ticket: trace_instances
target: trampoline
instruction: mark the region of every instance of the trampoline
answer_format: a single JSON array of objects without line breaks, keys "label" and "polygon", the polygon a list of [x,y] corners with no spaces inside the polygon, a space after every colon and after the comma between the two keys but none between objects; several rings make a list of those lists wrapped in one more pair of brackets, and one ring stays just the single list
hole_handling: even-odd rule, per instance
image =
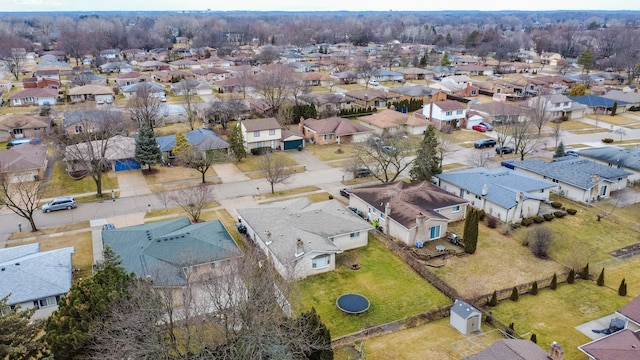
[{"label": "trampoline", "polygon": [[338,308],[344,312],[351,314],[359,314],[364,312],[368,310],[370,306],[370,301],[364,296],[359,294],[351,293],[341,295],[336,301],[336,304]]}]

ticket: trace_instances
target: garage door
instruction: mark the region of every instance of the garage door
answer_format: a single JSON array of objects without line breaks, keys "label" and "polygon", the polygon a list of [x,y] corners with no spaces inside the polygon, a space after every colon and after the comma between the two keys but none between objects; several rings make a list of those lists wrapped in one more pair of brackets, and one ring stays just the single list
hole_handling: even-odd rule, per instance
[{"label": "garage door", "polygon": [[125,159],[121,160],[117,160],[115,164],[115,171],[119,171],[135,169],[140,169],[141,167],[140,163],[134,159]]},{"label": "garage door", "polygon": [[284,150],[293,150],[298,149],[299,146],[302,146],[302,139],[298,139],[300,140],[293,140],[284,142]]}]

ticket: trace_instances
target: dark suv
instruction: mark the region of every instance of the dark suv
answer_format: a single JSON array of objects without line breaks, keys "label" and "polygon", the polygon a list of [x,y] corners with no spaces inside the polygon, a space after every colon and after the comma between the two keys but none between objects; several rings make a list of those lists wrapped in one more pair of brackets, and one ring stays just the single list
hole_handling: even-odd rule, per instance
[{"label": "dark suv", "polygon": [[492,139],[481,139],[474,142],[474,147],[477,148],[494,147],[496,144],[496,140]]}]

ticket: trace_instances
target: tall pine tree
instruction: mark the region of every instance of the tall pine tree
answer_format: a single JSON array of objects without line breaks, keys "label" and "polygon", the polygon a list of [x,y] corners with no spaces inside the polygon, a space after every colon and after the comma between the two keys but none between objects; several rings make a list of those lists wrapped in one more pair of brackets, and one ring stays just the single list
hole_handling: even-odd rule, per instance
[{"label": "tall pine tree", "polygon": [[[42,335],[44,324],[40,322],[31,323],[31,317],[35,312],[36,308],[32,308],[25,310],[17,308],[8,311],[0,316],[0,359],[18,359],[23,360],[41,358],[42,355],[46,355],[46,345]],[[0,309],[8,309],[7,302],[9,295],[0,299]]]},{"label": "tall pine tree", "polygon": [[412,167],[410,171],[410,176],[412,180],[422,181],[423,180],[430,180],[435,175],[442,173],[442,170],[440,166],[441,158],[438,149],[438,142],[436,134],[436,128],[430,124],[425,132]]},{"label": "tall pine tree", "polygon": [[153,130],[144,124],[140,129],[136,143],[135,152],[135,158],[143,165],[147,165],[150,171],[152,165],[162,162],[162,153],[156,140],[155,134]]},{"label": "tall pine tree", "polygon": [[465,253],[471,254],[475,253],[477,247],[478,233],[478,228],[479,214],[477,210],[473,207],[469,207],[467,211],[464,227],[463,235],[464,249]]},{"label": "tall pine tree", "polygon": [[244,146],[244,142],[241,129],[240,124],[239,124],[233,128],[229,136],[229,143],[230,149],[233,155],[237,162],[241,161],[242,159],[247,157],[247,153]]},{"label": "tall pine tree", "polygon": [[565,149],[564,145],[562,141],[561,140],[559,144],[557,147],[553,156],[555,158],[560,157],[564,157],[565,155]]}]

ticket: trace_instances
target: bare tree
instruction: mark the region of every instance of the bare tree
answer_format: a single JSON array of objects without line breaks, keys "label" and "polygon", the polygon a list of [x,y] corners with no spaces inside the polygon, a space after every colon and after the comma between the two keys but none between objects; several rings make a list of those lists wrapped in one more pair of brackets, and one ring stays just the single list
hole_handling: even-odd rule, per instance
[{"label": "bare tree", "polygon": [[256,60],[260,62],[262,64],[270,64],[277,60],[281,54],[275,46],[266,46],[261,49],[261,50],[256,57]]},{"label": "bare tree", "polygon": [[476,151],[472,152],[472,153],[468,160],[468,164],[473,167],[485,167],[490,161],[491,154],[490,151],[482,150],[480,151]]},{"label": "bare tree", "polygon": [[171,196],[170,192],[166,191],[161,191],[163,192],[159,192],[155,193],[155,195],[160,201],[163,205],[165,209],[165,211],[168,207],[168,205],[171,200]]},{"label": "bare tree", "polygon": [[444,133],[438,133],[438,145],[437,150],[439,154],[440,158],[440,167],[442,169],[444,157],[453,152],[455,148],[455,144],[452,140],[450,134]]},{"label": "bare tree", "polygon": [[179,157],[182,163],[186,166],[194,169],[201,173],[202,177],[202,184],[205,184],[205,174],[214,163],[223,161],[226,157],[226,153],[220,150],[202,150],[196,147],[192,146],[180,153]]},{"label": "bare tree", "polygon": [[520,154],[520,160],[524,160],[525,156],[530,153],[536,151],[539,145],[539,137],[533,132],[535,131],[531,121],[527,119],[527,120],[519,122],[515,122],[511,124],[511,135],[513,140],[515,153]]},{"label": "bare tree", "polygon": [[265,175],[265,179],[270,185],[272,194],[275,193],[274,188],[274,184],[285,184],[295,172],[288,166],[285,156],[279,153],[274,153],[269,151],[258,158],[258,169]]},{"label": "bare tree", "polygon": [[187,116],[187,122],[191,130],[194,130],[196,121],[198,120],[197,113],[197,104],[196,87],[198,84],[198,82],[194,80],[182,80],[176,85],[181,91],[183,96],[184,102],[183,106],[186,112]]},{"label": "bare tree", "polygon": [[383,183],[387,183],[395,181],[408,168],[413,164],[413,159],[409,157],[414,153],[408,138],[385,138],[383,142],[374,142],[372,141],[354,144],[355,155],[354,160],[358,168],[363,169],[368,169],[376,179]]},{"label": "bare tree", "polygon": [[243,100],[235,98],[230,98],[226,100],[219,100],[217,99],[207,102],[204,108],[204,117],[208,120],[209,124],[220,124],[223,129],[227,129],[228,123],[233,120],[237,120],[247,108]]},{"label": "bare tree", "polygon": [[356,63],[355,70],[357,76],[365,82],[365,88],[368,88],[369,82],[372,78],[374,74],[377,69],[372,63],[365,59],[361,59]]},{"label": "bare tree", "polygon": [[80,132],[72,136],[65,134],[61,134],[55,139],[59,144],[64,147],[64,156],[70,170],[86,170],[93,179],[96,185],[97,197],[102,197],[102,179],[103,173],[109,169],[110,164],[109,155],[120,150],[119,148],[125,144],[115,141],[114,135],[127,135],[127,127],[122,112],[108,109],[95,113],[95,118],[82,120],[77,126],[80,126]]},{"label": "bare tree", "polygon": [[546,98],[542,94],[529,100],[528,105],[528,112],[527,116],[529,120],[538,130],[538,135],[541,135],[541,130],[551,118],[551,113],[548,109],[547,102]]},{"label": "bare tree", "polygon": [[172,197],[171,195],[171,200],[178,204],[191,218],[192,222],[196,223],[200,221],[201,214],[203,210],[208,204],[214,200],[212,187],[205,184],[200,184],[195,187],[184,188],[176,191]]},{"label": "bare tree", "polygon": [[128,109],[132,120],[136,121],[139,127],[145,123],[149,128],[154,129],[161,121],[163,109],[163,105],[159,97],[156,96],[152,91],[151,86],[148,85],[144,86],[140,86],[136,92],[135,96],[128,102]]},{"label": "bare tree", "polygon": [[276,64],[267,72],[261,74],[257,79],[257,91],[264,99],[264,100],[270,107],[269,113],[273,116],[278,115],[280,107],[281,107],[291,94],[291,88],[294,81],[294,77],[291,68],[287,66]]},{"label": "bare tree", "polygon": [[24,39],[13,37],[6,39],[0,39],[2,42],[2,46],[0,46],[0,62],[5,65],[8,72],[17,80],[18,80],[22,67],[26,61],[26,52],[28,48],[28,44]]},{"label": "bare tree", "polygon": [[7,174],[2,174],[0,177],[0,206],[4,205],[10,210],[19,216],[27,220],[29,223],[33,232],[38,231],[34,218],[34,212],[39,209],[39,205],[44,191],[44,184],[40,181],[36,181],[21,179],[17,182],[11,183]]},{"label": "bare tree", "polygon": [[527,240],[529,241],[529,245],[533,253],[537,257],[542,258],[546,258],[551,247],[553,243],[553,233],[547,227],[543,226],[536,226],[533,230],[529,231],[527,235]]}]

